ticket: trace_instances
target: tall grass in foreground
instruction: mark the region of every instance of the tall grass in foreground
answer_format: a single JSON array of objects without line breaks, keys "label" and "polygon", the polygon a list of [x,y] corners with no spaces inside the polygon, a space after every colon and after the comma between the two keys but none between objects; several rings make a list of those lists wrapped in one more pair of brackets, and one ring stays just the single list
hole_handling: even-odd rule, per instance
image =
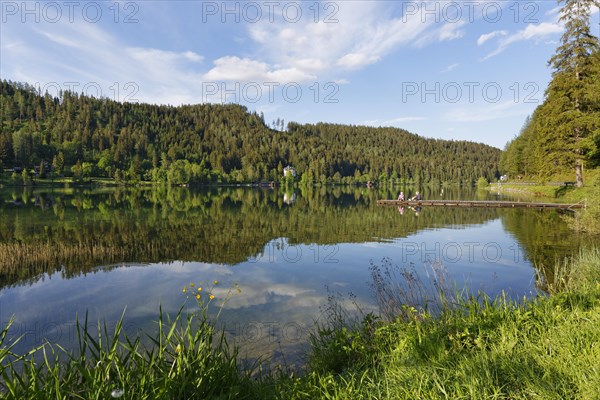
[{"label": "tall grass in foreground", "polygon": [[[464,303],[462,309],[445,313],[434,319],[417,318],[409,323],[399,321],[377,327],[370,336],[354,336],[353,340],[368,347],[372,351],[362,355],[359,362],[348,366],[340,372],[320,371],[309,373],[298,382],[282,382],[281,392],[295,391],[298,398],[331,398],[454,399],[597,399],[600,385],[600,294],[596,293],[566,293],[550,298],[539,298],[524,304],[511,303],[501,299],[494,301],[471,301]],[[341,351],[345,353],[358,345],[351,344]]]},{"label": "tall grass in foreground", "polygon": [[[542,274],[538,276],[538,285],[551,294],[557,294],[565,292],[585,291],[597,289],[600,289],[600,246],[595,248],[581,249],[579,253],[573,257],[564,259],[562,262],[557,262],[555,266],[552,270],[550,276]],[[539,269],[542,271],[548,271],[545,269]]]},{"label": "tall grass in foreground", "polygon": [[4,343],[9,326],[3,330],[0,339],[0,357],[1,367],[0,396],[11,399],[107,399],[111,398],[142,399],[240,398],[249,393],[250,374],[238,370],[235,350],[229,347],[222,332],[216,332],[204,313],[185,316],[180,312],[172,319],[163,317],[162,312],[158,321],[158,332],[150,338],[151,346],[141,345],[141,337],[128,338],[122,330],[122,318],[110,333],[105,324],[99,324],[95,333],[89,328],[87,319],[82,323],[77,323],[77,336],[79,347],[76,352],[68,352],[63,348],[47,344],[23,358],[10,353],[10,344]]},{"label": "tall grass in foreground", "polygon": [[371,285],[379,310],[380,317],[387,321],[391,321],[401,318],[408,322],[418,312],[436,316],[442,312],[457,305],[464,293],[459,291],[454,287],[446,269],[440,261],[430,261],[424,264],[423,274],[419,274],[414,265],[408,267],[401,267],[393,264],[391,259],[383,258],[381,265],[371,264]]},{"label": "tall grass in foreground", "polygon": [[586,208],[582,210],[579,210],[572,216],[565,217],[568,224],[573,231],[580,233],[584,233],[600,235],[600,184],[592,189],[590,190],[594,193],[590,193],[591,197],[586,199]]},{"label": "tall grass in foreground", "polygon": [[[284,374],[265,376],[238,368],[235,349],[230,348],[221,332],[216,331],[204,312],[188,316],[179,313],[172,321],[160,314],[157,335],[151,336],[152,346],[144,348],[139,337],[129,339],[121,331],[121,321],[111,333],[102,325],[94,335],[85,320],[78,331],[79,349],[75,354],[50,345],[21,357],[11,353],[11,345],[6,342],[8,326],[0,335],[0,396],[12,399],[106,399],[110,398],[147,399],[253,398],[260,399],[536,399],[600,399],[600,249],[587,249],[571,260],[557,266],[550,295],[519,302],[502,297],[491,299],[482,294],[473,296],[458,293],[451,301],[444,300],[439,308],[416,307],[414,296],[382,295],[381,300],[405,302],[386,309],[400,311],[394,320],[389,313],[381,316],[370,313],[350,324],[344,324],[342,308],[335,302],[327,307],[332,314],[327,323],[318,326],[312,338],[307,372],[303,375]],[[414,279],[408,283],[383,281],[373,285],[390,294],[402,287],[406,289],[421,279],[410,271],[385,266],[371,271],[376,279]],[[422,280],[423,287],[416,291],[429,299],[433,291],[448,285]]]},{"label": "tall grass in foreground", "polygon": [[[391,269],[388,264],[373,271],[378,277],[408,279],[408,282],[377,282],[388,310],[399,310],[396,320],[382,323],[373,315],[367,315],[363,322],[349,327],[328,329],[321,326],[312,339],[312,350],[308,374],[298,380],[280,381],[280,392],[294,392],[289,398],[326,398],[463,399],[600,399],[600,266],[600,249],[587,249],[572,259],[558,265],[555,269],[559,275],[549,297],[541,296],[520,302],[503,297],[491,299],[482,294],[457,296],[436,315],[411,304],[415,292],[429,298],[434,284],[419,281],[409,269]],[[402,291],[412,286],[418,288],[404,296]],[[396,289],[393,296],[389,295],[391,287]],[[400,301],[390,308],[389,302]]]}]

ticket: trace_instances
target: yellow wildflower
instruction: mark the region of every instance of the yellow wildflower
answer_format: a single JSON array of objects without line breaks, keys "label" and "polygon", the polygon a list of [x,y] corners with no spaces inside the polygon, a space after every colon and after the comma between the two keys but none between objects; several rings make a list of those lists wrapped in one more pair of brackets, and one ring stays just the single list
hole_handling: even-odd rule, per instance
[{"label": "yellow wildflower", "polygon": [[198,287],[197,290],[199,292],[203,291],[202,290],[202,287]]},{"label": "yellow wildflower", "polygon": [[210,300],[212,300],[216,297],[214,295],[210,294],[209,297]]},{"label": "yellow wildflower", "polygon": [[201,297],[200,294],[197,294],[196,297],[198,299],[202,298]]},{"label": "yellow wildflower", "polygon": [[217,281],[216,279],[214,282],[214,285],[218,285],[219,283],[218,279]]},{"label": "yellow wildflower", "polygon": [[187,288],[185,285],[182,291],[184,292],[182,293],[185,293],[187,292]]},{"label": "yellow wildflower", "polygon": [[194,287],[196,285],[193,283],[194,282],[190,283],[190,287]]}]

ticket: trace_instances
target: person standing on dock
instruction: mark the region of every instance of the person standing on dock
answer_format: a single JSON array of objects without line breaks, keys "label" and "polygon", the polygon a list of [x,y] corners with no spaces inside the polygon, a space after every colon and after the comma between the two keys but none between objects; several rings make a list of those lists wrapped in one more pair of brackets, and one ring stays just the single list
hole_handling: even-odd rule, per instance
[{"label": "person standing on dock", "polygon": [[405,199],[404,193],[401,191],[399,195],[397,200],[400,201],[404,201]]}]

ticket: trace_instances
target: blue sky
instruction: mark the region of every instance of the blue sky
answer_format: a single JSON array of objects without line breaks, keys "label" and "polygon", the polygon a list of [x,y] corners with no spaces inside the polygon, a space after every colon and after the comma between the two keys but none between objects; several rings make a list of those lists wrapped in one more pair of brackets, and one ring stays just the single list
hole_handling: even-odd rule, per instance
[{"label": "blue sky", "polygon": [[[556,1],[227,1],[83,1],[29,2],[1,0],[0,73],[3,79],[28,82],[52,93],[69,88],[122,101],[174,104],[237,102],[264,114],[268,123],[277,118],[304,123],[322,122],[399,127],[426,137],[484,142],[500,148],[518,132],[526,118],[540,102],[551,75],[547,62],[558,45],[562,31]],[[594,10],[592,25],[596,35],[600,29],[599,14]]]}]

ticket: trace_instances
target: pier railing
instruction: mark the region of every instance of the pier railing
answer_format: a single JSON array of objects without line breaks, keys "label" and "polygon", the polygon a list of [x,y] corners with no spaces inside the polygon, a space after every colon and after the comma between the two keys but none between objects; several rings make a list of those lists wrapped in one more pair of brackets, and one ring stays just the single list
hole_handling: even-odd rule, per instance
[{"label": "pier railing", "polygon": [[455,200],[431,200],[409,201],[387,200],[379,200],[376,204],[383,205],[422,207],[436,206],[445,207],[465,207],[502,208],[543,208],[566,209],[573,209],[586,208],[585,200],[575,204],[555,203],[530,202],[508,201],[489,201]]}]

